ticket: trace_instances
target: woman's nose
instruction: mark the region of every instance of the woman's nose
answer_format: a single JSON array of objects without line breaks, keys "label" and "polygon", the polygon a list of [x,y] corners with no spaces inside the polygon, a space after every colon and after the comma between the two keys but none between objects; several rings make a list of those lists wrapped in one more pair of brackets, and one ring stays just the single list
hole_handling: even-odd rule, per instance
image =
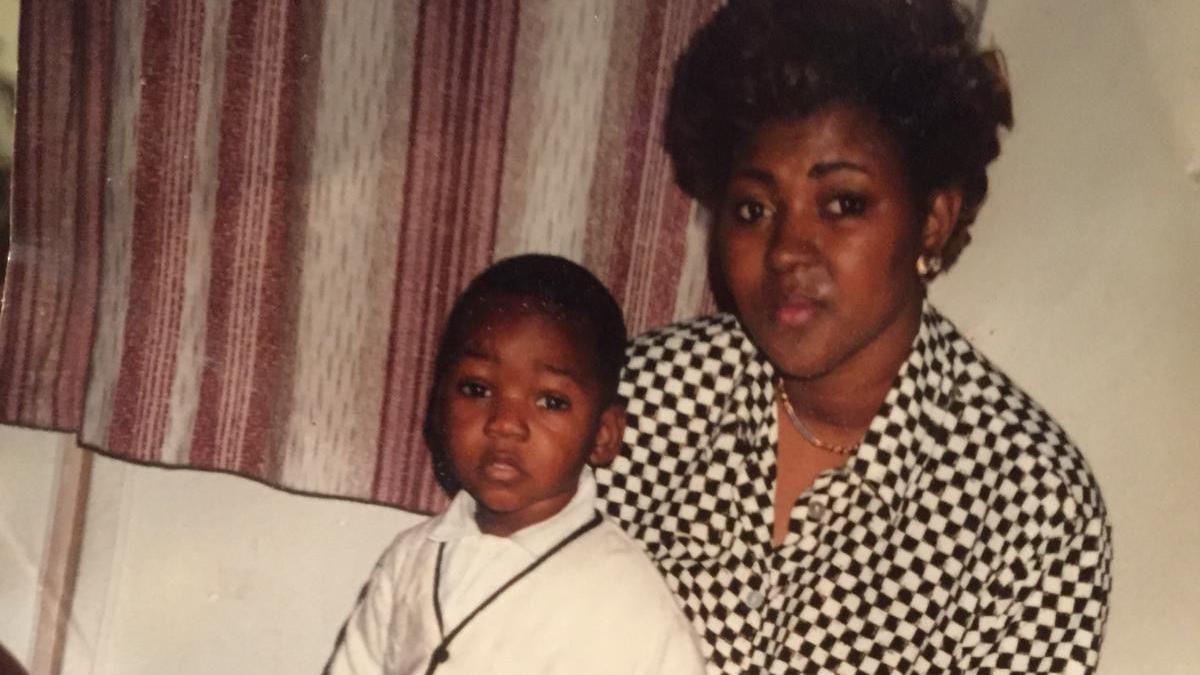
[{"label": "woman's nose", "polygon": [[785,271],[798,266],[807,267],[817,264],[821,259],[820,223],[801,214],[780,218],[775,226],[768,244],[767,263],[775,271]]},{"label": "woman's nose", "polygon": [[485,426],[485,433],[495,438],[522,438],[528,434],[528,426],[525,418],[524,407],[520,402],[502,397],[496,397],[491,407]]}]

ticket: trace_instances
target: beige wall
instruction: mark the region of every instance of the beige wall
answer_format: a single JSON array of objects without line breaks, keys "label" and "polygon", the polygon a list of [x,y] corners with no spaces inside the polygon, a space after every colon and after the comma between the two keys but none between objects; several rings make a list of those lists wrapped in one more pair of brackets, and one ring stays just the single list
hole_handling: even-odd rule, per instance
[{"label": "beige wall", "polygon": [[37,609],[39,574],[45,556],[56,472],[60,456],[59,435],[0,425],[0,644],[24,662],[28,662],[33,638],[32,629]]},{"label": "beige wall", "polygon": [[[984,31],[1006,50],[1016,95],[1018,123],[993,174],[993,194],[959,267],[934,286],[934,299],[977,344],[1058,417],[1088,455],[1108,500],[1116,535],[1116,586],[1101,674],[1192,673],[1200,660],[1200,585],[1200,504],[1194,484],[1200,473],[1200,453],[1193,452],[1189,421],[1200,407],[1200,364],[1193,347],[1200,337],[1200,282],[1191,260],[1200,253],[1200,180],[1188,177],[1200,151],[1200,54],[1193,35],[1200,26],[1200,4],[1192,0],[999,0],[990,3]],[[236,477],[140,467],[101,458],[97,460],[77,601],[64,672],[106,675],[315,672],[371,563],[395,530],[417,521],[417,517],[377,507],[293,496]],[[58,437],[0,428],[0,641],[24,657],[47,513]]]},{"label": "beige wall", "polygon": [[934,298],[983,349],[1060,420],[1090,459],[1109,505],[1115,533],[1115,585],[1107,640],[1102,655],[1102,673],[1195,673],[1200,664],[1200,586],[1193,577],[1200,568],[1200,501],[1196,487],[1200,466],[1189,423],[1200,408],[1200,275],[1195,260],[1200,251],[1200,179],[1188,175],[1200,144],[1200,54],[1194,34],[1200,27],[1200,4],[1190,0],[1152,2],[1003,0],[990,3],[985,28],[1005,50],[1016,95],[1017,124],[993,173],[993,192],[960,267],[935,288]]},{"label": "beige wall", "polygon": [[1188,175],[1200,144],[1200,60],[1193,32],[1200,27],[1200,4],[1189,0],[1169,2],[1057,2],[1007,0],[991,3],[986,28],[1006,50],[1017,99],[1017,126],[993,175],[993,195],[962,266],[934,293],[948,313],[1066,426],[1090,459],[1109,504],[1115,532],[1116,565],[1112,615],[1102,659],[1104,673],[1192,673],[1200,662],[1200,585],[1193,580],[1200,563],[1200,505],[1195,488],[1200,466],[1188,424],[1200,404],[1200,363],[1195,346],[1200,340],[1200,283],[1194,259],[1200,251],[1200,181]]}]

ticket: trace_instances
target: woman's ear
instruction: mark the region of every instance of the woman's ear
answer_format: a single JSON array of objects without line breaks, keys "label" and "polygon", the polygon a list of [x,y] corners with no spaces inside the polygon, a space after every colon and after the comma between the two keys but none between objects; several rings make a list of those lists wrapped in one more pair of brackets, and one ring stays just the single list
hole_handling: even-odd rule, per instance
[{"label": "woman's ear", "polygon": [[956,228],[961,210],[963,199],[962,189],[956,186],[936,189],[929,198],[929,206],[922,233],[922,252],[935,255],[939,255]]},{"label": "woman's ear", "polygon": [[587,463],[592,466],[605,466],[612,462],[620,450],[625,426],[625,411],[623,406],[614,404],[605,409],[601,414],[592,451],[588,454]]}]

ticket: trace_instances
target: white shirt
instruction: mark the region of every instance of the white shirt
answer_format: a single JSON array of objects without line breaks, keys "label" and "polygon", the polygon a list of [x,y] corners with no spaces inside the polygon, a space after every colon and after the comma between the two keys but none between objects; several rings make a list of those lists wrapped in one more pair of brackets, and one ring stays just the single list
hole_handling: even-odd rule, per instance
[{"label": "white shirt", "polygon": [[[545,560],[539,567],[507,589],[470,621],[448,646],[449,656],[436,673],[589,674],[702,674],[705,668],[694,633],[662,579],[637,544],[613,524],[604,519]],[[595,485],[590,472],[585,472],[573,500],[559,513],[506,539],[480,533],[474,522],[475,501],[463,491],[445,513],[400,534],[380,560],[345,627],[326,671],[331,675],[402,675],[425,672],[435,651],[447,635],[494,590],[595,516]],[[435,584],[443,616],[440,627],[434,603]],[[435,575],[437,553],[444,546],[441,575]]]},{"label": "white shirt", "polygon": [[537,557],[592,519],[595,515],[596,487],[590,468],[585,467],[576,493],[568,504],[554,517],[524,528],[506,538],[482,533],[475,519],[476,501],[464,491],[457,496],[429,535],[430,540],[445,543],[438,596],[443,620],[447,627],[456,625],[500,586],[535,561]]}]

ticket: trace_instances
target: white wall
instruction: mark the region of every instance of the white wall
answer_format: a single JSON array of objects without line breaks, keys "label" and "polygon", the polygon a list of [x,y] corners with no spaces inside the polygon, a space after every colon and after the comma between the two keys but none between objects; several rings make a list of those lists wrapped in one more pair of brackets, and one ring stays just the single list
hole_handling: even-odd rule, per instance
[{"label": "white wall", "polygon": [[37,611],[39,575],[45,554],[56,473],[60,456],[60,435],[0,425],[0,644],[25,664],[30,660],[33,637],[32,630]]},{"label": "white wall", "polygon": [[1109,505],[1115,536],[1115,584],[1108,634],[1102,654],[1102,673],[1195,673],[1200,664],[1200,586],[1193,575],[1200,569],[1200,503],[1195,494],[1200,465],[1189,423],[1200,407],[1200,266],[1200,181],[1188,175],[1200,142],[1200,52],[1194,35],[1200,28],[1200,4],[1194,0],[1054,2],[1043,0],[1003,0],[989,3],[984,29],[1005,50],[1015,94],[1017,122],[992,175],[992,193],[959,267],[933,288],[936,302],[998,363],[1057,417],[1088,456]]},{"label": "white wall", "polygon": [[[1200,284],[1190,262],[1200,251],[1200,185],[1186,173],[1200,150],[1200,52],[1192,35],[1200,26],[1200,4],[1192,0],[1003,0],[990,3],[984,29],[1007,53],[1017,104],[1017,124],[993,173],[993,193],[959,267],[933,287],[935,300],[975,342],[1060,419],[1086,453],[1108,499],[1116,536],[1116,588],[1100,673],[1191,673],[1200,660],[1200,583],[1200,514],[1194,486],[1200,467],[1188,421],[1200,406],[1200,361],[1192,352],[1200,332]],[[394,532],[419,518],[379,507],[295,496],[230,476],[142,467],[98,457],[65,673],[102,675],[315,672],[376,555]],[[40,559],[57,437],[0,429],[0,639],[22,658],[32,609],[31,563]]]}]

